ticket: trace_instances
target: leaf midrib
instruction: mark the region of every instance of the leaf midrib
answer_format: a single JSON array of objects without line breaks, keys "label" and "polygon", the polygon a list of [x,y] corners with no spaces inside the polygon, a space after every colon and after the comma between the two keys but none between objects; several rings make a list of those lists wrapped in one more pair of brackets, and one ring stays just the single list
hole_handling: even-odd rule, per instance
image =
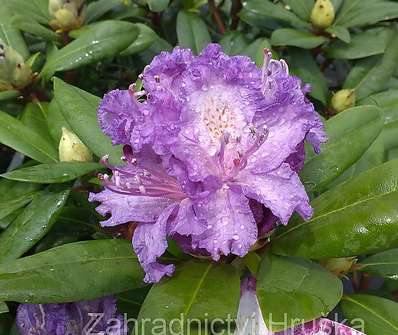
[{"label": "leaf midrib", "polygon": [[282,237],[293,231],[294,231],[303,226],[326,216],[334,214],[349,208],[354,207],[363,203],[383,197],[389,195],[393,193],[398,192],[398,189],[394,189],[396,190],[376,195],[368,198],[362,199],[358,201],[348,205],[331,211],[320,215],[309,220],[310,221],[305,221],[293,227],[289,230],[277,236],[276,236],[274,240],[280,239]]},{"label": "leaf midrib", "polygon": [[393,329],[398,331],[398,327],[393,324],[375,311],[359,302],[354,299],[347,296],[344,296],[343,299],[346,300],[347,300],[359,306],[372,314],[377,317],[381,320],[385,322],[386,324],[390,325]]}]

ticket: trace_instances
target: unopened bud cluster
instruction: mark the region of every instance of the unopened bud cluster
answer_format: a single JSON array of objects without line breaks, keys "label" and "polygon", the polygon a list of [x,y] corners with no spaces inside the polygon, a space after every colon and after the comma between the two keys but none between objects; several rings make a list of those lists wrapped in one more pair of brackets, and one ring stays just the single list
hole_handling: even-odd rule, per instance
[{"label": "unopened bud cluster", "polygon": [[75,29],[79,28],[83,23],[85,18],[85,11],[84,0],[49,0],[49,13],[54,19],[50,21],[50,25],[54,30],[66,32]]},{"label": "unopened bud cluster", "polygon": [[342,89],[334,94],[331,101],[332,108],[338,113],[339,113],[347,109],[355,106],[356,100],[356,94],[354,89]]},{"label": "unopened bud cluster", "polygon": [[25,87],[31,82],[33,78],[33,74],[31,69],[29,65],[25,63],[23,58],[17,51],[10,47],[6,45],[0,40],[0,91],[15,90],[23,89]]},{"label": "unopened bud cluster", "polygon": [[59,160],[65,162],[71,162],[76,161],[87,162],[92,161],[92,154],[85,144],[82,142],[76,134],[66,128],[62,127],[62,134],[61,139],[59,145]]}]

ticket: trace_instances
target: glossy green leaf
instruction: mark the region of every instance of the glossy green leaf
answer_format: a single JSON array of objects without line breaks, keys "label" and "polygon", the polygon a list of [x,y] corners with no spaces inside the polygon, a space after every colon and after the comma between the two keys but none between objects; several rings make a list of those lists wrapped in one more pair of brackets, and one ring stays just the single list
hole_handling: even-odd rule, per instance
[{"label": "glossy green leaf", "polygon": [[141,23],[136,23],[136,27],[137,27],[139,31],[137,39],[126,49],[121,53],[121,56],[126,56],[135,54],[141,52],[145,50],[151,45],[152,45],[155,40],[159,38],[157,34],[150,28],[146,25]]},{"label": "glossy green leaf", "polygon": [[114,163],[119,162],[122,155],[120,146],[112,146],[110,139],[100,131],[97,119],[97,110],[100,100],[99,98],[84,91],[78,88],[68,84],[59,79],[55,78],[54,83],[55,98],[56,98],[64,117],[67,121],[72,129],[77,135],[88,147],[92,151],[99,157],[109,154],[111,159]]},{"label": "glossy green leaf", "polygon": [[398,17],[398,3],[392,1],[378,0],[345,0],[342,5],[335,21],[335,25],[340,25],[348,28],[353,27],[369,25],[376,23],[380,21]]},{"label": "glossy green leaf", "polygon": [[259,271],[257,275],[257,294],[265,322],[272,331],[279,331],[284,329],[283,325],[286,325],[286,317],[288,322],[288,326],[294,326],[304,321],[309,321],[329,313],[337,305],[341,298],[342,294],[342,285],[339,279],[330,272],[319,265],[308,260],[288,257],[284,257],[267,254],[261,263]]},{"label": "glossy green leaf", "polygon": [[221,40],[219,42],[222,47],[224,52],[229,55],[239,55],[244,54],[248,46],[248,42],[246,38],[242,33],[232,31],[234,32],[229,32],[225,34]]},{"label": "glossy green leaf", "polygon": [[26,105],[21,118],[22,123],[33,131],[38,134],[51,146],[56,150],[58,149],[54,142],[50,134],[49,128],[47,124],[48,108],[48,103],[40,102],[36,102],[34,103],[30,103],[26,104]]},{"label": "glossy green leaf", "polygon": [[336,178],[340,175],[359,159],[375,140],[381,131],[383,124],[383,120],[378,109],[373,106],[362,106],[349,109],[327,121],[325,124],[326,131],[329,139],[327,143],[321,146],[321,154],[310,156],[300,174],[302,180],[305,185],[307,190],[319,192],[323,190]]},{"label": "glossy green leaf", "polygon": [[43,24],[47,24],[51,19],[48,8],[48,0],[33,0],[29,1],[23,0],[7,0],[7,7],[14,13],[18,13],[22,14],[28,18],[26,19],[34,20],[38,22]]},{"label": "glossy green leaf", "polygon": [[39,162],[46,163],[56,162],[58,158],[58,154],[54,147],[38,134],[28,127],[26,126],[20,121],[6,113],[0,111],[0,142],[30,157]]},{"label": "glossy green leaf", "polygon": [[86,22],[89,23],[95,21],[102,16],[113,9],[121,5],[123,5],[123,0],[98,0],[88,4],[86,12]]},{"label": "glossy green leaf", "polygon": [[317,47],[323,44],[329,40],[325,37],[321,36],[317,36],[309,32],[302,31],[288,28],[282,28],[274,31],[271,36],[271,44],[274,46],[293,46],[305,49],[312,49]]},{"label": "glossy green leaf", "polygon": [[58,303],[93,299],[129,290],[141,286],[143,282],[143,273],[136,256],[132,253],[131,242],[124,240],[120,240],[106,239],[108,240],[87,241],[67,244],[47,251],[6,263],[0,264],[0,299],[4,301],[12,301],[32,303]]},{"label": "glossy green leaf", "polygon": [[396,204],[398,200],[398,160],[394,160],[364,172],[357,177],[326,192],[314,200],[311,204],[314,210],[314,215],[309,221],[304,222],[297,217],[293,218],[287,227],[281,228],[272,242],[274,252],[278,254],[296,256],[316,259],[346,257],[379,252],[391,248],[398,247],[398,208]]},{"label": "glossy green leaf", "polygon": [[[230,265],[218,265],[213,263],[192,261],[178,266],[176,273],[173,277],[158,284],[152,287],[142,306],[138,319],[140,321],[149,318],[153,320],[161,318],[168,322],[174,319],[178,319],[183,315],[184,320],[195,319],[203,320],[206,319],[210,320],[219,319],[225,320],[232,315],[236,315],[239,302],[240,282],[239,276],[235,269]],[[149,333],[155,325],[152,323],[144,323],[144,330]]]},{"label": "glossy green leaf", "polygon": [[64,71],[74,69],[88,64],[97,62],[102,59],[116,56],[130,45],[138,37],[138,30],[134,24],[122,21],[113,21],[102,21],[96,24],[93,28],[83,32],[77,39],[73,41],[63,48],[55,52],[47,61],[40,75],[45,78],[50,78],[56,71]]},{"label": "glossy green leaf", "polygon": [[301,78],[302,81],[311,85],[311,91],[309,95],[321,102],[325,105],[327,104],[328,92],[327,82],[325,77],[309,51],[297,49],[291,51],[289,59],[289,65],[291,72]]},{"label": "glossy green leaf", "polygon": [[335,25],[333,25],[325,30],[334,38],[337,38],[346,43],[350,43],[351,39],[351,37],[350,33],[348,29],[344,27]]},{"label": "glossy green leaf", "polygon": [[384,120],[386,124],[398,120],[398,89],[392,89],[394,90],[389,90],[382,92],[374,94],[359,102],[362,105],[374,105],[378,107],[382,112],[384,116]]},{"label": "glossy green leaf", "polygon": [[284,3],[298,16],[305,21],[309,21],[310,16],[312,9],[314,5],[314,1],[312,0],[283,0]]},{"label": "glossy green leaf", "polygon": [[369,257],[361,261],[361,271],[362,271],[378,276],[395,280],[398,280],[398,249],[392,249],[377,254]]},{"label": "glossy green leaf", "polygon": [[168,7],[170,0],[146,0],[150,10],[156,12],[160,12],[164,10]]},{"label": "glossy green leaf", "polygon": [[0,219],[3,219],[7,217],[12,213],[18,209],[24,206],[31,201],[34,195],[41,186],[37,184],[32,184],[22,183],[4,179],[0,180],[0,181]]},{"label": "glossy green leaf", "polygon": [[387,124],[384,128],[382,134],[381,132],[381,136],[383,140],[385,148],[387,152],[394,150],[398,148],[398,139],[397,135],[398,127],[398,119],[397,121],[391,122]]},{"label": "glossy green leaf", "polygon": [[20,96],[20,93],[17,91],[12,90],[8,91],[4,91],[0,92],[0,102],[6,100],[8,100],[16,98]]},{"label": "glossy green leaf", "polygon": [[48,41],[57,41],[60,39],[60,35],[48,28],[47,28],[36,21],[23,15],[15,15],[12,21],[14,26],[23,31],[35,35],[44,39]]},{"label": "glossy green leaf", "polygon": [[0,175],[2,177],[7,179],[25,182],[40,183],[44,184],[61,183],[73,180],[95,170],[102,169],[103,165],[97,163],[83,162],[58,162],[60,163],[48,164],[42,164],[19,169]]},{"label": "glossy green leaf", "polygon": [[343,299],[342,306],[343,312],[346,317],[354,323],[354,321],[358,322],[360,320],[364,321],[364,327],[363,331],[368,335],[396,335],[398,332],[398,303],[384,298],[369,295],[359,294],[346,296]]},{"label": "glossy green leaf", "polygon": [[34,197],[32,201],[24,210],[0,236],[0,263],[16,259],[21,256],[40,240],[51,228],[58,216],[69,195],[69,188],[62,187],[57,189],[48,189],[38,193]]},{"label": "glossy green leaf", "polygon": [[194,53],[198,54],[207,44],[211,43],[211,38],[206,25],[199,15],[189,12],[183,10],[178,13],[177,20],[177,30],[178,44],[182,47],[190,48]]},{"label": "glossy green leaf", "polygon": [[353,69],[354,73],[358,72],[360,74],[354,76],[351,72],[343,86],[346,88],[352,88],[356,90],[356,95],[358,100],[363,99],[374,93],[381,91],[384,87],[386,82],[392,77],[398,64],[398,35],[395,31],[394,37],[388,41],[388,46],[383,56],[376,62],[371,59],[357,65],[360,68],[354,67]]},{"label": "glossy green leaf", "polygon": [[29,57],[29,53],[28,48],[22,35],[20,31],[12,24],[11,15],[10,11],[2,4],[0,11],[0,39],[7,45],[11,47],[19,53],[25,60]]},{"label": "glossy green leaf", "polygon": [[69,124],[68,123],[63,115],[62,111],[55,98],[53,98],[48,107],[47,120],[47,127],[53,140],[55,144],[59,144],[62,134],[62,128],[64,127],[68,128]]},{"label": "glossy green leaf", "polygon": [[285,22],[294,26],[301,27],[310,27],[309,23],[302,20],[292,12],[287,9],[281,3],[275,4],[270,1],[256,0],[249,0],[244,2],[243,3],[243,8],[240,13],[240,17],[245,21],[251,23],[255,23],[261,25],[265,21],[272,19],[279,21]]},{"label": "glossy green leaf", "polygon": [[377,29],[372,29],[353,35],[349,44],[339,41],[332,43],[327,50],[327,54],[330,58],[343,59],[358,59],[380,54],[384,53],[385,50],[390,39],[391,39],[392,33],[391,29],[383,28],[375,28]]}]

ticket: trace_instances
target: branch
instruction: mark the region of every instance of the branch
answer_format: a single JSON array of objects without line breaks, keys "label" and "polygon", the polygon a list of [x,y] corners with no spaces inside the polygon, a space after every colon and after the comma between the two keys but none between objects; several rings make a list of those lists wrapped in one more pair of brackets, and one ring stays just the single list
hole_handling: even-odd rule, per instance
[{"label": "branch", "polygon": [[217,7],[215,4],[214,0],[208,0],[208,4],[210,12],[214,21],[217,26],[220,33],[223,34],[225,33],[226,29],[224,23],[221,18]]}]

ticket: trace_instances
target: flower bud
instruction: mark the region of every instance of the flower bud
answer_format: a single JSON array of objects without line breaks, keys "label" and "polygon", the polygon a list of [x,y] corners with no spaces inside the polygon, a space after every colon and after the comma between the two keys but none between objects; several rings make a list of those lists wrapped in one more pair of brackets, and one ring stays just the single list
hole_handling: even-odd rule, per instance
[{"label": "flower bud", "polygon": [[31,82],[33,78],[33,74],[31,69],[29,65],[24,63],[22,56],[14,49],[6,45],[0,40],[0,91],[10,90],[15,89],[21,89],[27,86]]},{"label": "flower bud", "polygon": [[346,275],[356,263],[358,258],[354,257],[349,257],[347,258],[334,258],[326,259],[320,262],[321,264],[331,272],[335,274],[339,277],[342,277]]},{"label": "flower bud", "polygon": [[92,154],[82,141],[78,137],[78,136],[64,127],[62,129],[62,134],[61,139],[59,145],[59,157],[60,161],[70,162],[71,161],[80,161],[85,162],[92,161]]},{"label": "flower bud", "polygon": [[84,20],[84,7],[83,9],[84,0],[68,0],[70,1],[62,0],[50,0],[49,5],[49,13],[54,19],[50,21],[50,25],[53,29],[63,31],[69,31],[80,27]]},{"label": "flower bud", "polygon": [[347,109],[355,106],[356,98],[356,94],[354,89],[344,89],[335,93],[332,98],[331,103],[332,107],[335,111],[339,113]]},{"label": "flower bud", "polygon": [[317,0],[312,10],[310,19],[312,24],[317,28],[321,29],[325,29],[332,25],[333,22],[335,17],[335,11],[333,5],[330,0]]}]

